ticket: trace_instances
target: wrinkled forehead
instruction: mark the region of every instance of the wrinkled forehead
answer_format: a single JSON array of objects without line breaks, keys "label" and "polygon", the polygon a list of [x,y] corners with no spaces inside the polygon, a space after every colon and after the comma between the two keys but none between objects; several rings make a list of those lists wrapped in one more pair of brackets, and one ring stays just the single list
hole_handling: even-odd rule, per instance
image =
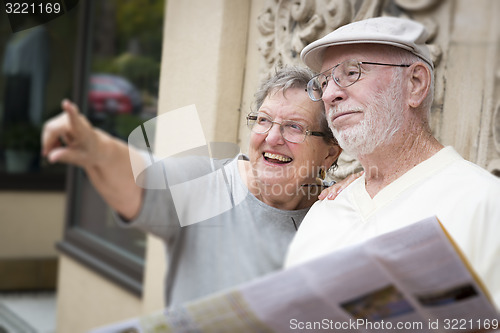
[{"label": "wrinkled forehead", "polygon": [[321,70],[322,72],[334,66],[343,61],[352,59],[360,61],[383,62],[392,62],[397,55],[407,51],[405,51],[393,46],[378,44],[370,44],[367,43],[363,44],[352,44],[331,46],[326,49],[323,55],[323,60]]}]

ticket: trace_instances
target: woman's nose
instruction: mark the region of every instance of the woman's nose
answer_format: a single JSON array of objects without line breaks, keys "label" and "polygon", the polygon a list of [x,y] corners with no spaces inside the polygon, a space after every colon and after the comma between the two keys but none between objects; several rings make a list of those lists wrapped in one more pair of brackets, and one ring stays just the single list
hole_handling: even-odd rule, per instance
[{"label": "woman's nose", "polygon": [[273,123],[272,126],[268,132],[266,138],[266,142],[267,142],[272,145],[284,144],[284,140],[281,133],[281,125],[277,123]]}]

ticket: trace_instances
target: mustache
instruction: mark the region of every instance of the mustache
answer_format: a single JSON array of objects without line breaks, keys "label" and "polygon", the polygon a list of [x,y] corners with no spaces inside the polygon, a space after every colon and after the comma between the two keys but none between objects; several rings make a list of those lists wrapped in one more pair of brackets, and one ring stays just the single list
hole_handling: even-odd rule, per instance
[{"label": "mustache", "polygon": [[331,119],[334,115],[343,113],[352,112],[362,112],[365,110],[361,107],[357,106],[358,107],[352,107],[347,105],[343,105],[341,106],[331,106],[328,110],[328,117]]}]

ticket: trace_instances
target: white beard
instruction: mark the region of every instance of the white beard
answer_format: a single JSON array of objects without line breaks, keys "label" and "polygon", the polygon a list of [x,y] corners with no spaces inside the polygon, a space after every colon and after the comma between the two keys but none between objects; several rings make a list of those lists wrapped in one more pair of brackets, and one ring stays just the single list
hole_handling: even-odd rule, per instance
[{"label": "white beard", "polygon": [[[387,143],[402,126],[404,120],[401,113],[403,109],[402,99],[399,93],[402,82],[402,75],[395,74],[391,84],[383,91],[373,96],[366,104],[366,108],[358,107],[351,107],[344,105],[330,108],[328,112],[328,124],[342,149],[349,155],[357,156],[370,154],[383,143]],[[356,124],[341,130],[336,129],[331,121],[334,114],[348,111],[362,111],[364,115],[363,120]]]}]

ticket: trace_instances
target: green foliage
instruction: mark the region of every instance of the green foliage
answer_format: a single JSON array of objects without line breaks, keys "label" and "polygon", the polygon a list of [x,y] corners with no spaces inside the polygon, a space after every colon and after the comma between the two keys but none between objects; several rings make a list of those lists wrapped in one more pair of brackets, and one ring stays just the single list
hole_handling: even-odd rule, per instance
[{"label": "green foliage", "polygon": [[128,114],[107,114],[103,117],[98,119],[93,119],[92,122],[94,126],[108,133],[125,141],[127,141],[128,137],[133,130],[142,124],[147,121],[138,115]]},{"label": "green foliage", "polygon": [[110,57],[94,56],[93,61],[92,68],[93,66],[92,71],[95,73],[102,73],[119,74],[115,64],[114,61],[114,57]]},{"label": "green foliage", "polygon": [[1,135],[1,141],[3,149],[20,150],[27,150],[34,151],[39,150],[41,146],[40,142],[41,138],[41,131],[39,127],[34,126],[27,123],[18,123],[3,127]]},{"label": "green foliage", "polygon": [[106,5],[112,7],[111,13],[116,16],[112,19],[116,26],[116,33],[109,42],[116,46],[114,56],[107,54],[94,54],[92,61],[92,72],[114,74],[128,79],[145,96],[157,96],[162,46],[163,23],[164,9],[166,5],[166,0],[107,0]]},{"label": "green foliage", "polygon": [[156,95],[158,87],[156,86],[160,71],[160,63],[149,57],[134,55],[130,53],[124,53],[119,56],[112,58],[95,58],[93,69],[95,73],[106,73],[118,75],[126,78],[133,83],[135,87],[142,91],[147,91]]},{"label": "green foliage", "polygon": [[127,114],[123,114],[115,117],[114,122],[114,131],[116,135],[124,140],[127,140],[130,133],[145,121],[138,116]]},{"label": "green foliage", "polygon": [[142,48],[144,53],[152,56],[156,61],[160,61],[161,55],[162,36],[163,28],[163,21],[165,0],[115,0],[117,31],[122,43],[134,39],[138,39]]},{"label": "green foliage", "polygon": [[159,76],[160,68],[160,64],[149,57],[139,56],[128,53],[125,53],[115,59],[113,63],[114,67],[117,69],[117,73],[127,78],[133,82],[135,86],[142,90],[154,91],[155,87],[150,86],[154,84]]}]

